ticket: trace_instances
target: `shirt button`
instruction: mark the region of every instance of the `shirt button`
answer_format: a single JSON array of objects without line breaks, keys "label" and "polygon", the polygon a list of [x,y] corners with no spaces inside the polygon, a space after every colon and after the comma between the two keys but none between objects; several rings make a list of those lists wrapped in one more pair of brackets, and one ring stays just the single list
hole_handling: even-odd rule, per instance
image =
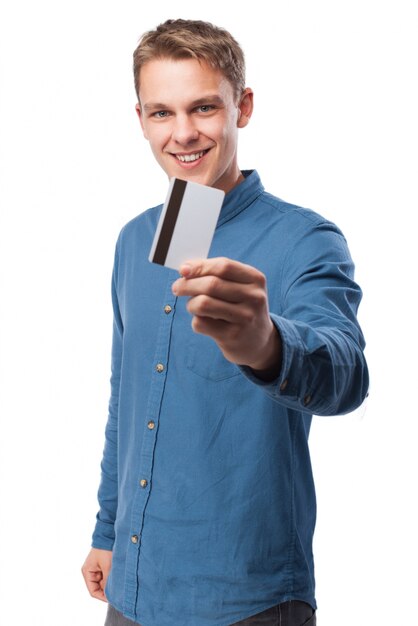
[{"label": "shirt button", "polygon": [[159,362],[156,366],[156,371],[160,373],[164,371],[164,365],[160,363]]},{"label": "shirt button", "polygon": [[149,421],[147,425],[148,427],[148,429],[153,430],[155,427],[155,422],[151,421]]},{"label": "shirt button", "polygon": [[131,537],[131,541],[133,544],[137,544],[138,542],[138,536],[136,535],[132,535]]},{"label": "shirt button", "polygon": [[172,311],[172,307],[170,305],[166,305],[164,308],[164,312],[167,314],[168,314]]},{"label": "shirt button", "polygon": [[148,481],[145,479],[141,479],[140,481],[140,485],[142,488],[146,488],[148,484]]},{"label": "shirt button", "polygon": [[285,379],[280,386],[280,391],[284,391],[287,387],[288,383],[288,379]]},{"label": "shirt button", "polygon": [[309,394],[305,396],[303,402],[304,406],[307,406],[311,401],[311,394],[310,396]]}]

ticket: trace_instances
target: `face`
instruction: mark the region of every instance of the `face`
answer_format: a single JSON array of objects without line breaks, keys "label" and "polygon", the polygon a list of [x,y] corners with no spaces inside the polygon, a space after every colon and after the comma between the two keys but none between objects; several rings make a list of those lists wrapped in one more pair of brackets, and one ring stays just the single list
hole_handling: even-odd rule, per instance
[{"label": "face", "polygon": [[220,71],[214,69],[207,64],[193,59],[156,59],[148,62],[141,68],[139,96],[140,101],[136,108],[145,138],[149,141],[155,158],[168,176],[189,180],[228,191],[234,187],[242,178],[237,162],[237,151],[238,129],[247,125],[252,112],[253,93],[247,88],[238,103],[235,99],[232,86]]}]

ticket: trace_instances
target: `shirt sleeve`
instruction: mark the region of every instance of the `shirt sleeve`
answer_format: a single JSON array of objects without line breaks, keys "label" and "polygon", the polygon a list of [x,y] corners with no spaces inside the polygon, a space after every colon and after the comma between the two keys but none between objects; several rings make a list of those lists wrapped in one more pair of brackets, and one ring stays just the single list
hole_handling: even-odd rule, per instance
[{"label": "shirt sleeve", "polygon": [[118,438],[118,413],[120,378],[122,351],[123,325],[119,309],[116,286],[117,282],[117,269],[118,257],[116,251],[115,264],[112,277],[113,330],[111,366],[111,391],[108,418],[105,431],[105,443],[101,467],[101,479],[98,492],[99,510],[96,517],[96,524],[92,540],[92,546],[96,548],[111,550],[115,539],[114,524],[116,517],[118,498],[117,442]]},{"label": "shirt sleeve", "polygon": [[248,366],[240,366],[242,373],[278,402],[292,409],[323,415],[333,415],[347,413],[360,406],[367,394],[369,381],[367,366],[363,352],[365,343],[357,318],[357,310],[362,297],[361,289],[354,281],[354,266],[345,239],[336,226],[328,222],[313,225],[308,231],[300,231],[287,255],[283,265],[280,284],[279,311],[271,311],[270,316],[281,337],[283,352],[280,376],[272,382],[261,381]]}]

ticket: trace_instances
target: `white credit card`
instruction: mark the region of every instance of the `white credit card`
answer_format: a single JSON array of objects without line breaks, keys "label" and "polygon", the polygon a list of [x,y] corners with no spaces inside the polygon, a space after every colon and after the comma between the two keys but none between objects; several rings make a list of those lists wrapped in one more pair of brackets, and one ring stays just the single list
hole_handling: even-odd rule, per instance
[{"label": "white credit card", "polygon": [[196,258],[207,258],[224,198],[225,193],[221,190],[196,183],[171,177],[167,197],[159,220],[149,256],[149,261],[174,269],[178,270],[183,262]]}]

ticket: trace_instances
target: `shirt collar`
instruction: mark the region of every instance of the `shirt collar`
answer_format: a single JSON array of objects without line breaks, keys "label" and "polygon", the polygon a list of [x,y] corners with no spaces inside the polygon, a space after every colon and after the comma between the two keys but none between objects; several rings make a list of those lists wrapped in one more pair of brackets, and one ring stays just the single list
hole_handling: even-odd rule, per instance
[{"label": "shirt collar", "polygon": [[228,192],[225,196],[220,215],[217,224],[217,228],[234,217],[250,205],[264,190],[259,176],[256,170],[243,170],[242,173],[245,179]]}]

